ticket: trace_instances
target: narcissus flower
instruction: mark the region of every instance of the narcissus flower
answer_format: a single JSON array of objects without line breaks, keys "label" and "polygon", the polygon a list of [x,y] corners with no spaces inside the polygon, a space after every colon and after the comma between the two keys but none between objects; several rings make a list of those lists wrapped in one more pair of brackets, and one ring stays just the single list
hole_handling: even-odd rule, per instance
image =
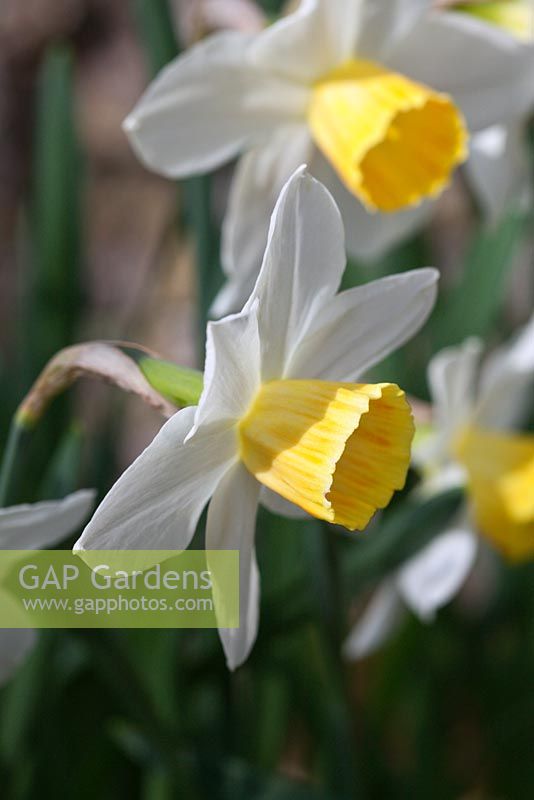
[{"label": "narcissus flower", "polygon": [[[82,490],[58,501],[47,501],[30,505],[22,505],[0,509],[0,550],[21,550],[51,547],[76,531],[85,520],[94,506],[95,492],[88,490]],[[0,686],[10,678],[29,652],[35,642],[36,634],[32,629],[0,629]]]},{"label": "narcissus flower", "polygon": [[297,11],[258,34],[222,33],[203,41],[163,71],[125,122],[125,130],[144,163],[165,175],[178,178],[212,169],[246,151],[237,168],[223,231],[223,265],[230,281],[214,309],[215,316],[240,308],[255,283],[267,237],[266,223],[280,189],[298,164],[308,161],[311,172],[331,190],[344,217],[349,252],[365,256],[390,243],[422,216],[421,201],[441,193],[453,171],[467,157],[467,131],[477,131],[521,113],[530,85],[532,62],[525,47],[505,33],[467,15],[428,11],[432,0],[303,0]]},{"label": "narcissus flower", "polygon": [[401,389],[389,383],[374,385],[353,382],[370,367],[408,339],[426,320],[435,300],[437,273],[430,268],[403,274],[337,294],[345,263],[343,228],[339,212],[327,190],[300,168],[284,188],[273,215],[265,257],[259,279],[243,311],[208,326],[204,389],[198,407],[181,410],[165,425],[154,441],[112,488],[81,537],[77,549],[185,549],[189,545],[201,513],[210,498],[206,536],[206,549],[238,549],[240,553],[241,628],[220,631],[229,666],[234,668],[245,660],[255,639],[258,621],[259,580],[254,547],[255,521],[258,499],[272,509],[291,514],[296,506],[321,519],[341,524],[352,530],[364,528],[376,510],[385,506],[405,481],[413,432],[410,408]]},{"label": "narcissus flower", "polygon": [[515,341],[491,356],[480,369],[482,346],[477,340],[469,340],[462,347],[448,349],[438,354],[429,365],[429,382],[434,403],[434,432],[414,448],[414,460],[423,475],[427,494],[465,485],[468,501],[451,527],[384,581],[346,643],[346,652],[349,657],[361,657],[378,647],[391,632],[406,606],[424,620],[432,619],[437,609],[449,602],[463,584],[473,565],[481,536],[512,562],[534,558],[534,435],[516,432],[527,408],[534,388],[534,317]]},{"label": "narcissus flower", "polygon": [[534,487],[532,467],[534,463],[534,435],[518,432],[534,387],[534,317],[516,340],[490,357],[480,370],[481,345],[475,340],[468,341],[463,347],[446,350],[434,358],[429,367],[429,379],[433,397],[437,431],[415,450],[415,459],[432,488],[459,480],[466,484],[474,521],[478,530],[499,550],[512,561],[534,557]]},{"label": "narcissus flower", "polygon": [[[528,120],[534,109],[534,64],[530,68],[530,90],[521,109],[483,131],[478,132],[472,137],[470,157],[466,164],[466,176],[486,218],[491,223],[497,222],[511,201],[521,201],[526,205],[532,205],[532,191],[528,142]],[[498,2],[470,2],[453,5],[453,10],[471,15],[492,28],[498,27],[503,34],[519,41],[524,51],[534,57],[534,5],[531,0],[502,0]]]}]

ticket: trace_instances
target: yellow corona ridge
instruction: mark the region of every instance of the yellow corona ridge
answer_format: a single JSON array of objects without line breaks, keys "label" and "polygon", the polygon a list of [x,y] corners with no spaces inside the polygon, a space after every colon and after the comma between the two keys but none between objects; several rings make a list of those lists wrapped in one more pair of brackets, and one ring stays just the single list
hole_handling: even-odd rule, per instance
[{"label": "yellow corona ridge", "polygon": [[457,448],[457,455],[467,469],[470,493],[473,498],[477,522],[483,534],[493,542],[497,548],[514,561],[528,560],[534,556],[534,436],[506,434],[470,428],[460,438]]},{"label": "yellow corona ridge", "polygon": [[475,4],[461,4],[457,10],[467,12],[503,29],[520,39],[527,41],[534,39],[534,6],[531,0],[503,0],[499,2],[490,2]]},{"label": "yellow corona ridge", "polygon": [[347,187],[371,211],[393,212],[419,204],[424,198],[438,195],[447,184],[454,169],[467,158],[468,133],[463,117],[448,95],[438,93],[399,74],[394,73],[372,62],[353,60],[336,69],[315,85],[308,111],[309,124],[315,141]]},{"label": "yellow corona ridge", "polygon": [[365,528],[375,511],[386,506],[396,490],[404,486],[410,459],[410,449],[415,429],[410,408],[403,391],[393,384],[365,385],[296,380],[282,380],[265,383],[239,427],[241,458],[251,473],[263,484],[317,518],[342,525],[352,531]]}]

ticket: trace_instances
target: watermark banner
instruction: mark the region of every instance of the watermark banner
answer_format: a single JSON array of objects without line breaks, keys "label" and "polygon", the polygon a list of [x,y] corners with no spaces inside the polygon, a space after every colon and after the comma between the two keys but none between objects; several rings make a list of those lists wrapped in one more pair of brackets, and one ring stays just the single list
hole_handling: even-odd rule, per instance
[{"label": "watermark banner", "polygon": [[85,551],[78,553],[56,550],[22,551],[0,550],[0,628],[235,628],[239,626],[239,551]]}]

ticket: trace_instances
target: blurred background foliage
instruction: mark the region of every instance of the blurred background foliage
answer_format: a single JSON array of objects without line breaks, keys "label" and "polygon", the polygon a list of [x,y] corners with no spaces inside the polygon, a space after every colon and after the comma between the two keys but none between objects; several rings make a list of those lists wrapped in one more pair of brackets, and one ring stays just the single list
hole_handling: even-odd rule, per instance
[{"label": "blurred background foliage", "polygon": [[[461,498],[453,492],[419,506],[402,494],[358,542],[316,522],[296,523],[260,514],[258,532],[263,591],[260,638],[248,663],[234,675],[227,673],[216,631],[43,631],[36,650],[11,683],[0,691],[0,796],[9,800],[40,798],[282,800],[401,798],[439,799],[534,798],[534,567],[499,567],[498,590],[481,610],[466,592],[429,627],[410,619],[386,650],[352,667],[340,662],[340,643],[372,587],[452,516]],[[206,311],[220,282],[218,234],[230,169],[175,186],[144,171],[131,153],[119,125],[153,75],[179,51],[188,0],[3,0],[0,17],[0,446],[4,448],[11,415],[46,361],[62,346],[92,338],[137,340],[178,363],[193,365],[201,361]],[[533,303],[531,218],[514,206],[497,228],[482,229],[477,210],[460,177],[444,196],[431,228],[375,265],[349,264],[346,286],[396,271],[434,263],[442,272],[442,295],[432,320],[416,340],[390,358],[380,371],[381,379],[396,381],[417,397],[428,399],[425,370],[430,354],[475,334],[497,344],[529,316]],[[161,422],[156,414],[109,388],[83,382],[55,403],[25,449],[23,471],[11,503],[61,496],[81,485],[98,487],[101,493],[152,437]],[[264,0],[264,11],[277,14],[281,2]]]}]

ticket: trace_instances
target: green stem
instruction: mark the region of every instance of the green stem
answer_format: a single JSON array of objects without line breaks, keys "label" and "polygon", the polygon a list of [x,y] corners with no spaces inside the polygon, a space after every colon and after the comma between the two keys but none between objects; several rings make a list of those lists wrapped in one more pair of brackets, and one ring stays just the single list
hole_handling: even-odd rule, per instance
[{"label": "green stem", "polygon": [[342,577],[339,565],[336,538],[336,533],[329,524],[318,521],[310,521],[308,530],[306,548],[309,561],[309,579],[314,590],[312,594],[317,616],[320,620],[325,637],[331,646],[332,653],[336,663],[341,663],[340,655],[344,629],[343,624],[345,616],[342,587]]},{"label": "green stem", "polygon": [[328,596],[328,601],[326,608],[328,628],[336,660],[339,661],[343,641],[345,612],[342,587],[342,576],[338,556],[335,533],[328,523],[323,523],[322,528],[324,545],[325,567]]},{"label": "green stem", "polygon": [[342,655],[342,647],[345,630],[344,625],[346,617],[336,532],[329,524],[316,522],[313,537],[309,537],[310,575],[313,595],[317,602],[317,615],[321,625],[307,628],[308,643],[307,662],[315,666],[317,686],[313,691],[313,696],[317,697],[320,690],[325,696],[323,713],[328,732],[325,741],[324,751],[327,755],[327,770],[330,789],[335,791],[340,798],[352,799],[360,796],[361,778],[356,760],[357,748],[351,715],[351,703],[347,683],[347,677]]},{"label": "green stem", "polygon": [[0,469],[0,508],[4,507],[11,503],[16,496],[16,488],[23,463],[28,439],[33,429],[23,422],[16,414],[11,424],[6,445],[4,452]]},{"label": "green stem", "polygon": [[173,30],[173,21],[167,0],[134,0],[133,5],[134,18],[136,19],[140,37],[144,44],[149,63],[151,73],[154,76],[173,59],[179,54],[180,47]]},{"label": "green stem", "polygon": [[362,796],[362,781],[357,762],[357,749],[350,709],[341,675],[337,671],[329,648],[324,646],[324,638],[317,626],[310,624],[293,636],[290,654],[290,667],[296,701],[301,704],[320,745],[320,755],[327,791],[341,800],[355,800]]},{"label": "green stem", "polygon": [[206,175],[189,180],[186,186],[186,197],[189,220],[194,234],[196,251],[197,281],[197,298],[199,338],[198,354],[201,363],[203,359],[206,328],[209,312],[219,281],[217,253],[218,247],[211,214],[211,177]]}]

